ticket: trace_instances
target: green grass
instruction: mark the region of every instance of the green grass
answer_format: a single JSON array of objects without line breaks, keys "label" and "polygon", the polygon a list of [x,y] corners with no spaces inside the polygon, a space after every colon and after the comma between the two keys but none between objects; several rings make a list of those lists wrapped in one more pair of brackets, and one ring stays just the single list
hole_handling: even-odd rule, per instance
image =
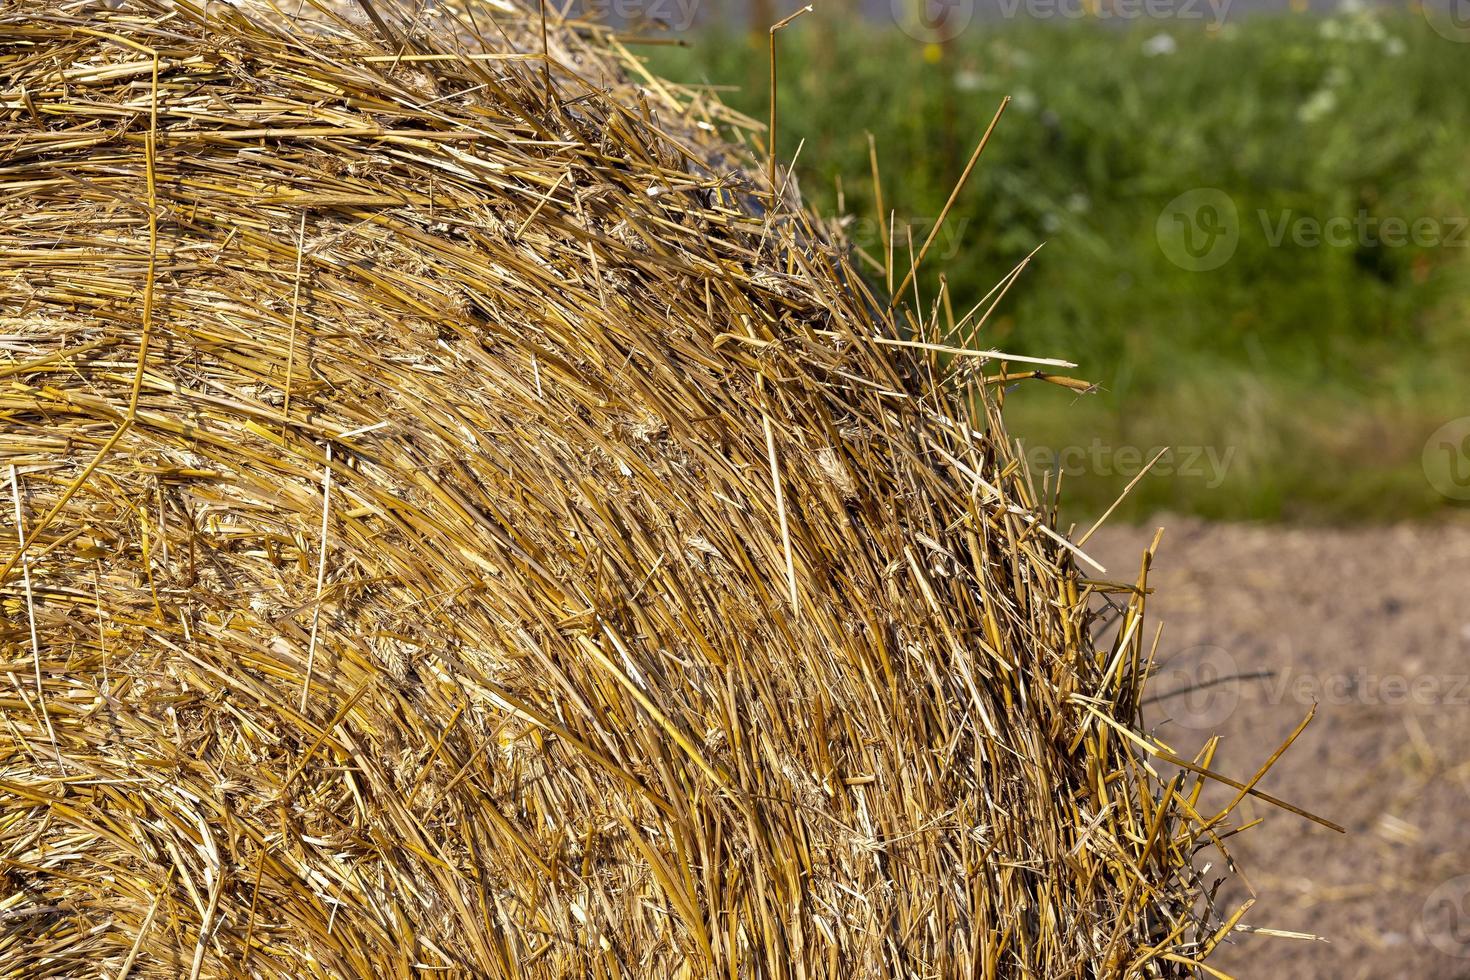
[{"label": "green grass", "polygon": [[[1413,14],[1255,18],[1208,32],[1201,22],[1112,27],[1077,23],[977,25],[939,52],[894,31],[813,14],[781,34],[781,156],[789,161],[803,142],[796,169],[806,198],[825,214],[853,213],[856,241],[879,255],[865,131],[877,138],[886,203],[923,238],[1003,94],[1015,99],[928,260],[923,282],[926,305],[943,270],[959,311],[984,294],[1038,243],[1047,243],[978,342],[1025,354],[1066,356],[1102,388],[1092,396],[1028,382],[1009,393],[1011,427],[1042,462],[1072,447],[1065,481],[1072,516],[1085,520],[1110,503],[1136,469],[1130,453],[1174,445],[1175,472],[1145,478],[1124,509],[1132,517],[1167,509],[1212,517],[1340,521],[1430,517],[1448,506],[1427,483],[1419,463],[1424,440],[1443,421],[1470,414],[1470,231],[1458,224],[1470,215],[1470,91],[1463,83],[1469,47],[1444,40]],[[1238,209],[1239,244],[1229,262],[1209,272],[1179,268],[1160,247],[1155,226],[1169,201],[1195,188],[1219,188]],[[703,36],[687,49],[653,49],[650,61],[675,80],[741,86],[724,99],[758,118],[766,117],[765,49],[740,36]],[[1359,240],[1314,246],[1270,239],[1283,218],[1354,219],[1362,212],[1368,221],[1430,219],[1459,245],[1394,245]],[[1144,44],[1164,32],[1177,43],[1173,54],[1149,56]]]}]

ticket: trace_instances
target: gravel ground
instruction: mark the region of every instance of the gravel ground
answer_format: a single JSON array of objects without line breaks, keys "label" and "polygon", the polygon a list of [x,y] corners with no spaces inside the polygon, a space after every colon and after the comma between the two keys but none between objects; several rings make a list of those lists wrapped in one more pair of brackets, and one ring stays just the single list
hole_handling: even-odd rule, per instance
[{"label": "gravel ground", "polygon": [[[1321,942],[1240,933],[1209,962],[1234,976],[1254,978],[1470,978],[1470,525],[1341,530],[1219,525],[1171,518],[1151,577],[1154,622],[1164,622],[1148,719],[1158,735],[1185,755],[1192,755],[1212,731],[1223,736],[1214,767],[1247,779],[1317,703],[1315,720],[1259,786],[1342,825],[1349,833],[1340,835],[1253,800],[1236,812],[1266,822],[1227,844],[1259,901],[1244,920],[1257,927],[1316,934]],[[1154,529],[1118,527],[1099,532],[1087,548],[1117,578],[1132,578]],[[1166,695],[1206,684],[1190,696]]]}]

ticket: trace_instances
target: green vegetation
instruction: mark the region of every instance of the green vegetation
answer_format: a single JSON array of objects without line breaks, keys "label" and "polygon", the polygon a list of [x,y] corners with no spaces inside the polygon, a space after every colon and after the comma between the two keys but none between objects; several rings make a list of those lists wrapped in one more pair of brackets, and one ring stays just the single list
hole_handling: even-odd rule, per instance
[{"label": "green vegetation", "polygon": [[[1446,507],[1420,470],[1424,440],[1441,422],[1470,413],[1465,377],[1470,347],[1470,90],[1463,85],[1468,47],[1444,40],[1415,15],[1345,11],[1330,17],[1261,17],[1207,30],[1204,21],[1138,24],[1126,29],[1093,23],[977,24],[942,49],[922,46],[896,30],[813,14],[781,34],[780,154],[796,161],[803,194],[826,214],[845,208],[856,244],[881,257],[865,132],[877,139],[886,204],[922,241],[1004,93],[1014,100],[924,266],[925,309],[944,270],[958,313],[980,298],[1037,245],[1047,243],[975,342],[1025,354],[1066,356],[1101,390],[1092,396],[1027,382],[1009,395],[1011,427],[1041,460],[1065,451],[1070,514],[1086,520],[1113,500],[1151,446],[1176,446],[1175,472],[1145,477],[1124,509],[1135,517],[1162,509],[1226,518],[1346,520],[1428,516]],[[765,42],[705,35],[687,49],[654,48],[649,60],[679,81],[741,86],[722,97],[759,119],[766,116]],[[1223,190],[1237,211],[1238,246],[1220,268],[1194,272],[1170,261],[1155,230],[1171,200],[1200,187]],[[898,273],[908,269],[907,248],[900,231]],[[1322,225],[1329,242],[1313,244],[1313,222]]]}]

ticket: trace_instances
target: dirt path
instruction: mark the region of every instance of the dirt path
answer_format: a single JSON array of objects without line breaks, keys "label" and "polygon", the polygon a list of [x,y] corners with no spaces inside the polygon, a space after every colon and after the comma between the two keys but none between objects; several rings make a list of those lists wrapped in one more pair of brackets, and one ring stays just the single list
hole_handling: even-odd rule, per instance
[{"label": "dirt path", "polygon": [[[1238,976],[1256,978],[1470,978],[1470,526],[1325,530],[1212,525],[1171,518],[1151,581],[1158,594],[1151,611],[1165,625],[1159,659],[1165,666],[1152,689],[1159,696],[1205,682],[1213,685],[1190,696],[1161,697],[1149,707],[1158,735],[1191,756],[1211,730],[1225,735],[1214,765],[1247,779],[1317,702],[1317,718],[1260,787],[1348,827],[1344,837],[1262,804],[1247,803],[1240,812],[1267,821],[1229,844],[1260,900],[1245,920],[1255,925],[1329,937],[1329,943],[1240,934],[1210,964]],[[1153,529],[1112,528],[1096,536],[1087,549],[1108,566],[1112,577],[1131,578]]]}]

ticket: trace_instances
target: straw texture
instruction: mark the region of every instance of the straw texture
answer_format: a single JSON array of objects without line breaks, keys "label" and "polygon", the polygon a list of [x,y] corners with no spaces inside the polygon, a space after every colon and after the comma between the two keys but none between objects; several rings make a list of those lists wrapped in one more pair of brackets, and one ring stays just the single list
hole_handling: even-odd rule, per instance
[{"label": "straw texture", "polygon": [[310,30],[280,12],[141,0],[106,4],[23,2],[0,7],[0,451],[5,491],[0,563],[0,976],[1059,977],[1186,974],[1217,939],[1194,855],[1222,826],[1194,812],[1199,780],[1162,782],[1148,766],[1164,750],[1138,731],[1138,693],[1149,659],[1142,586],[1102,587],[1083,574],[1004,435],[993,395],[999,358],[938,356],[936,324],[869,294],[841,246],[786,194],[774,206],[759,163],[719,133],[744,125],[708,98],[646,77],[609,30],[495,5],[437,16],[365,4],[353,25],[309,4]]}]

